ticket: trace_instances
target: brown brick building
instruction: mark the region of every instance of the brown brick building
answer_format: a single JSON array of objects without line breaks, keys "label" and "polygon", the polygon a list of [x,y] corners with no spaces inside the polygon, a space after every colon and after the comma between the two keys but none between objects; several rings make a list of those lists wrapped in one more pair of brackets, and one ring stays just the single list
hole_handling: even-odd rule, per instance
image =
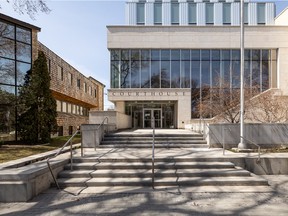
[{"label": "brown brick building", "polygon": [[59,128],[58,135],[67,135],[73,133],[80,124],[88,123],[88,117],[90,109],[101,111],[104,107],[103,100],[103,90],[105,86],[101,83],[91,77],[86,77],[82,74],[76,69],[40,42],[38,42],[38,50],[43,51],[47,58],[48,69],[51,76],[51,87],[52,93],[57,102],[57,121]]},{"label": "brown brick building", "polygon": [[17,100],[18,87],[23,83],[26,72],[31,69],[33,63],[36,59],[39,51],[43,51],[47,58],[48,69],[51,77],[51,87],[52,93],[57,103],[57,121],[59,128],[58,135],[68,135],[73,133],[77,127],[84,123],[88,123],[88,114],[90,109],[102,111],[104,108],[104,84],[91,77],[86,77],[80,72],[44,45],[38,41],[37,33],[42,29],[5,15],[0,14],[0,96],[0,119],[2,123],[0,125],[0,132],[1,138],[10,140],[17,139],[17,118],[16,105],[15,101],[8,101],[7,98],[15,98],[9,100]]}]

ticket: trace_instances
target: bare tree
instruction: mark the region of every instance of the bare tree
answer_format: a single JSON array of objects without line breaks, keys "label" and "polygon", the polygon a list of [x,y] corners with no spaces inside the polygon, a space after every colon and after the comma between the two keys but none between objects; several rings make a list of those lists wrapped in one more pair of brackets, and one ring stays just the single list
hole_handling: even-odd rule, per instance
[{"label": "bare tree", "polygon": [[288,103],[288,98],[283,96],[277,95],[277,91],[276,93],[275,90],[269,90],[265,92],[264,92],[259,95],[256,96],[247,102],[246,107],[247,112],[246,115],[247,115],[247,119],[253,122],[268,123],[283,123],[288,121],[288,113],[287,109]]},{"label": "bare tree", "polygon": [[[25,13],[29,15],[31,19],[35,19],[35,15],[39,12],[45,13],[47,14],[51,11],[47,5],[46,4],[44,0],[6,0],[6,2],[11,3],[13,3],[13,8],[17,13],[21,14],[25,14]],[[1,9],[1,4],[0,7]]]},{"label": "bare tree", "polygon": [[[230,82],[224,79],[218,79],[217,83],[214,82],[215,86],[211,88],[202,89],[202,101],[199,105],[200,114],[204,117],[215,117],[214,120],[217,121],[223,121],[233,123],[239,123],[240,119],[240,110],[239,106],[240,102],[240,88],[234,87],[233,89]],[[248,88],[244,89],[245,101],[247,101],[256,94],[256,90]]]}]

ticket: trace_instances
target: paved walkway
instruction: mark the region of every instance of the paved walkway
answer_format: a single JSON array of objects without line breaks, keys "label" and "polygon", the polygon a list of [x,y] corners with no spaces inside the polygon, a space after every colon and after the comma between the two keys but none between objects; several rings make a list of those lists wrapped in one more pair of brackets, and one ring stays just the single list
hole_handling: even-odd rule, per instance
[{"label": "paved walkway", "polygon": [[47,215],[51,216],[58,215],[103,215],[112,216],[121,215],[125,216],[132,215],[138,216],[139,215],[180,215],[178,216],[203,215],[267,215],[271,216],[288,215],[288,176],[262,176],[268,179],[273,190],[269,192],[237,192],[233,193],[217,192],[190,192],[184,188],[172,188],[165,190],[142,190],[131,188],[123,188],[122,193],[96,193],[91,190],[85,191],[77,196],[72,195],[63,191],[59,191],[55,189],[50,189],[27,203],[8,203],[6,204],[0,203],[0,215],[12,216],[17,215],[21,216],[42,215]]}]

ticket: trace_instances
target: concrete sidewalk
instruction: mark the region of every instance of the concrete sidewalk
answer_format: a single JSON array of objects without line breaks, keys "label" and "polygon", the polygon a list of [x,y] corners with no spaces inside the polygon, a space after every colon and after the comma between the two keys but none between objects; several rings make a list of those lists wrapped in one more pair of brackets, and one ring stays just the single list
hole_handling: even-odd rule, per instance
[{"label": "concrete sidewalk", "polygon": [[53,189],[48,190],[27,203],[8,203],[6,204],[0,203],[0,215],[14,216],[15,215],[27,216],[36,215],[47,215],[51,216],[58,215],[121,215],[148,215],[183,215],[187,216],[194,215],[267,215],[271,216],[276,215],[288,215],[288,175],[282,175],[278,176],[262,176],[269,180],[272,190],[264,192],[232,192],[227,193],[223,192],[191,192],[186,188],[177,188],[157,189],[154,191],[151,189],[143,189],[142,191],[138,188],[122,188],[119,193],[100,193],[90,190],[83,191],[80,195],[76,196],[66,192]]}]

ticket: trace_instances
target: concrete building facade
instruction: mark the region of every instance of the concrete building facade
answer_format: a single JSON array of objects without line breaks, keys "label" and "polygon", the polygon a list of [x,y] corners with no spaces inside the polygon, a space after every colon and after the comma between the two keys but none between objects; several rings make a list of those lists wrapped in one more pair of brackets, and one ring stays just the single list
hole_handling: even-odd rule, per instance
[{"label": "concrete building facade", "polygon": [[31,69],[33,63],[37,58],[39,51],[43,51],[47,58],[48,69],[51,77],[51,89],[53,96],[56,100],[57,104],[57,123],[59,127],[58,135],[67,135],[72,134],[82,123],[88,123],[88,114],[90,110],[103,110],[104,106],[104,84],[91,77],[86,77],[80,72],[44,45],[38,41],[37,35],[41,29],[37,27],[5,15],[0,13],[0,121],[0,130],[1,140],[13,140],[17,139],[17,98],[19,89],[23,83],[26,72]]},{"label": "concrete building facade", "polygon": [[[133,127],[144,128],[151,128],[151,120],[154,116],[158,128],[184,128],[192,119],[202,117],[209,118],[213,116],[204,116],[199,109],[205,98],[213,102],[210,96],[213,89],[225,88],[229,91],[239,90],[240,86],[240,1],[195,1],[183,0],[175,1],[171,0],[156,1],[152,0],[142,1],[127,1],[126,19],[127,25],[119,26],[108,26],[108,48],[111,54],[111,87],[108,91],[108,99],[115,103],[116,111],[132,116]],[[275,88],[281,91],[283,95],[288,95],[287,81],[288,59],[288,24],[283,17],[287,16],[287,10],[284,11],[275,19],[275,3],[255,2],[245,1],[245,87],[250,89],[257,88],[259,93]]]}]

